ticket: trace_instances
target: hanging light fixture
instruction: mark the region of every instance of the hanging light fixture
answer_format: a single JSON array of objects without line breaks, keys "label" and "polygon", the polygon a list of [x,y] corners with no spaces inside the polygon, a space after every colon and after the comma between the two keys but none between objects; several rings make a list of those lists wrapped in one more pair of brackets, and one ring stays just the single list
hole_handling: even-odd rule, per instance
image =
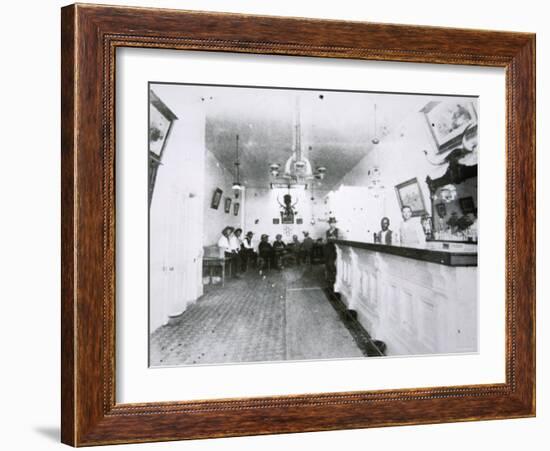
[{"label": "hanging light fixture", "polygon": [[379,198],[383,194],[385,190],[385,186],[383,182],[381,170],[381,149],[377,147],[370,150],[370,157],[371,165],[368,172],[368,181],[367,186],[370,191],[374,196],[375,198]]},{"label": "hanging light fixture", "polygon": [[239,136],[237,133],[236,138],[236,159],[234,164],[236,168],[236,179],[233,184],[232,187],[235,193],[235,196],[238,197],[239,191],[243,189],[243,187],[241,183],[240,182],[240,175],[239,168],[240,170],[239,151]]},{"label": "hanging light fixture", "polygon": [[380,141],[377,136],[377,106],[375,102],[374,107],[374,124],[373,137],[371,141],[372,143],[376,145],[379,144]]},{"label": "hanging light fixture", "polygon": [[[270,172],[272,177],[276,178],[280,177],[285,179],[290,184],[302,184],[309,180],[317,179],[322,180],[326,172],[326,167],[319,167],[314,173],[308,157],[303,154],[301,139],[301,129],[300,110],[299,97],[296,98],[295,120],[294,127],[295,131],[294,136],[294,145],[292,153],[285,163],[282,173],[280,171],[280,165],[276,163],[270,164]],[[309,146],[308,150],[311,151],[313,147]]]}]

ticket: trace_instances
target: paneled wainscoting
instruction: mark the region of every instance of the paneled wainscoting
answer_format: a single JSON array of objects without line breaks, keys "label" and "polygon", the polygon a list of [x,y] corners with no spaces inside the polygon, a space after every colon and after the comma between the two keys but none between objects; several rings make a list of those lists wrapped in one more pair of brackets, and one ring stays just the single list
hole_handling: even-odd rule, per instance
[{"label": "paneled wainscoting", "polygon": [[397,252],[384,252],[383,246],[373,246],[369,249],[340,242],[337,246],[337,278],[334,290],[341,295],[342,300],[350,310],[355,310],[359,321],[373,339],[383,341],[386,345],[385,355],[414,355],[444,353],[469,353],[478,351],[477,266],[452,266],[452,263],[445,264],[397,255]]}]

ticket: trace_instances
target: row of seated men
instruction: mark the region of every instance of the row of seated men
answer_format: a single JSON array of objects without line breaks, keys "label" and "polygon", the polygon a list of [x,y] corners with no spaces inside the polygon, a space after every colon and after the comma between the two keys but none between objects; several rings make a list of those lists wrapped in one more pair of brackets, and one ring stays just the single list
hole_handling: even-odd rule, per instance
[{"label": "row of seated men", "polygon": [[280,234],[276,235],[275,240],[271,243],[267,234],[262,234],[260,242],[256,244],[253,239],[254,235],[250,230],[242,239],[242,229],[228,226],[223,229],[217,244],[224,252],[226,257],[231,259],[232,272],[236,277],[251,266],[262,270],[274,268],[279,270],[286,264],[290,262],[297,264],[310,263],[314,248],[319,245],[309,236],[307,231],[303,232],[304,237],[301,242],[295,234],[291,242],[285,243]]}]

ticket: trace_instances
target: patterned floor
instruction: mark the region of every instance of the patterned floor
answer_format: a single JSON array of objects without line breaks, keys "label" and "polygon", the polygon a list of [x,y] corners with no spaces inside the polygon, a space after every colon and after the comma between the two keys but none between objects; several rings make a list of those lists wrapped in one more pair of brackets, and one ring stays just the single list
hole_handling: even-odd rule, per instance
[{"label": "patterned floor", "polygon": [[264,274],[250,271],[243,278],[228,280],[223,288],[219,286],[211,287],[202,298],[190,306],[177,320],[156,330],[151,336],[150,349],[150,366],[170,366],[196,364],[209,364],[311,359],[362,357],[364,355],[323,291],[322,266],[307,267],[287,268],[281,271],[274,270]]}]

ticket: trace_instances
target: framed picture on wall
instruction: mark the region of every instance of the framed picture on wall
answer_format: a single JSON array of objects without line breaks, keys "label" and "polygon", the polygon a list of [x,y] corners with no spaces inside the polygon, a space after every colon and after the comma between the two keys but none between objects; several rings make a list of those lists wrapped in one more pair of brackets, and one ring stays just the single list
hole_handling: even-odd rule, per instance
[{"label": "framed picture on wall", "polygon": [[236,202],[233,206],[233,210],[234,216],[238,216],[240,207],[240,203]]},{"label": "framed picture on wall", "polygon": [[225,213],[230,213],[231,208],[232,200],[230,197],[226,197],[224,201],[224,209]]},{"label": "framed picture on wall", "polygon": [[424,114],[429,128],[440,153],[461,146],[464,134],[469,130],[473,132],[477,125],[477,113],[473,102],[465,100],[448,100],[444,101],[433,101],[427,104],[422,110]]},{"label": "framed picture on wall", "polygon": [[459,204],[463,214],[465,215],[470,213],[474,213],[475,211],[475,205],[473,197],[469,196],[469,197],[460,198],[459,200]]},{"label": "framed picture on wall", "polygon": [[413,216],[421,216],[426,213],[426,210],[421,189],[417,179],[414,178],[397,185],[395,187],[400,210],[404,206],[408,206],[411,208]]},{"label": "framed picture on wall", "polygon": [[[62,221],[62,299],[61,438],[64,443],[80,446],[528,417],[535,415],[535,152],[535,36],[531,34],[214,13],[77,4],[62,9]],[[480,127],[489,113],[505,126],[484,129],[484,157],[501,185],[484,182],[494,200],[483,205],[489,227],[504,231],[484,237],[494,251],[478,262],[476,244],[463,242],[459,249],[431,248],[425,243],[398,246],[373,243],[365,219],[388,235],[379,218],[397,213],[393,190],[385,190],[383,202],[368,198],[371,214],[360,217],[348,206],[364,200],[366,162],[373,148],[403,140],[387,176],[400,183],[395,186],[398,206],[409,205],[416,217],[425,214],[429,198],[422,169],[438,172],[421,151],[436,142],[439,151],[451,150],[469,130]],[[302,227],[279,226],[275,189],[304,189],[314,181],[326,189],[327,211],[345,225],[346,236],[322,245],[328,226],[305,197],[297,206],[301,216],[313,219],[307,272],[300,270],[301,260],[287,251],[276,235],[298,233]],[[234,166],[241,165],[248,203],[238,212],[257,241],[261,276],[255,264],[224,256],[233,220],[217,212]],[[158,173],[151,205],[147,209],[147,152],[159,153],[165,122],[147,135],[150,86],[176,116]],[[404,118],[411,127],[428,120],[433,133],[400,133]],[[468,103],[473,92],[486,103],[473,111]],[[224,213],[237,212],[230,196],[224,199]],[[371,309],[385,308],[389,298],[392,310],[373,317]],[[421,231],[414,220],[407,231],[415,239]],[[366,126],[365,119],[377,114],[379,127]],[[216,289],[205,291],[205,270]],[[242,161],[239,152],[235,134],[243,138]],[[272,70],[277,62],[285,63],[285,71]],[[273,177],[287,187],[272,188]],[[148,148],[148,136],[155,139],[154,149]],[[310,141],[319,145],[308,152]]]},{"label": "framed picture on wall", "polygon": [[437,213],[440,218],[444,218],[445,217],[447,213],[446,204],[445,204],[441,202],[434,205]]},{"label": "framed picture on wall", "polygon": [[213,193],[211,203],[211,208],[214,209],[218,209],[219,205],[221,201],[223,191],[219,188],[216,188]]},{"label": "framed picture on wall", "polygon": [[149,95],[149,203],[151,202],[158,169],[162,162],[163,154],[174,120],[177,120],[177,116],[166,106],[153,90],[149,90]]}]

